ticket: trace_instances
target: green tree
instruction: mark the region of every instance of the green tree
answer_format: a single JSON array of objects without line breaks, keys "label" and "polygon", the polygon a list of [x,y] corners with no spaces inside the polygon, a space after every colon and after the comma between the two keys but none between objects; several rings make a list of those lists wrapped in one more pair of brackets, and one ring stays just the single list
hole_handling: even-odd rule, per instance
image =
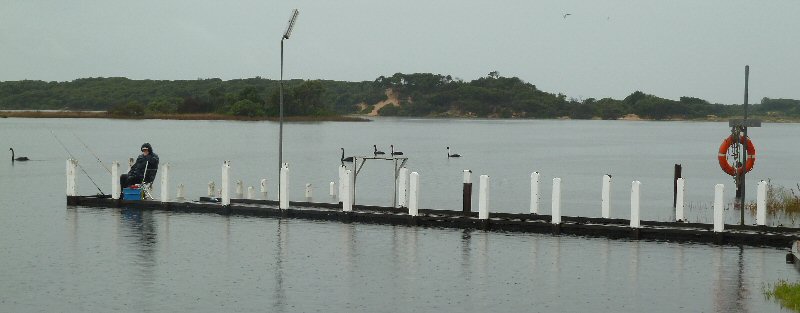
[{"label": "green tree", "polygon": [[232,104],[228,113],[237,116],[246,116],[251,117],[262,116],[266,114],[263,105],[254,102],[248,99],[244,99]]},{"label": "green tree", "polygon": [[146,108],[147,112],[156,113],[168,113],[166,114],[176,113],[178,109],[178,105],[182,102],[182,99],[175,97],[170,98],[162,98],[156,99],[150,102]]},{"label": "green tree", "polygon": [[145,115],[145,107],[139,103],[134,101],[132,101],[127,103],[114,105],[108,112],[114,116],[127,117],[141,117]]}]

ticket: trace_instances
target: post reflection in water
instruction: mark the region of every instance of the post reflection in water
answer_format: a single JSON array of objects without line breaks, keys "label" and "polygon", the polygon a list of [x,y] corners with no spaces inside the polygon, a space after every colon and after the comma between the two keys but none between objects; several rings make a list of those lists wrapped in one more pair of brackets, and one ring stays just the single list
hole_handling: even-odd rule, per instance
[{"label": "post reflection in water", "polygon": [[471,281],[470,265],[471,245],[471,239],[473,231],[472,229],[463,229],[461,236],[461,265],[462,275],[466,278],[467,282]]},{"label": "post reflection in water", "polygon": [[562,267],[561,262],[561,258],[562,250],[561,252],[562,244],[562,236],[556,236],[553,241],[555,246],[552,265],[551,263],[552,268],[550,272],[555,276],[553,280],[554,282],[555,288],[551,289],[555,292],[558,292],[561,288],[561,269]]},{"label": "post reflection in water", "polygon": [[602,243],[601,255],[602,267],[602,272],[603,276],[607,281],[608,279],[609,273],[609,269],[610,245],[609,240],[603,240]]},{"label": "post reflection in water", "polygon": [[287,299],[286,292],[284,288],[284,261],[287,256],[287,246],[289,227],[289,223],[284,219],[277,219],[276,233],[275,270],[275,284],[272,309],[276,312],[286,312],[287,306]]},{"label": "post reflection in water", "polygon": [[630,247],[629,264],[629,274],[628,272],[629,283],[633,291],[638,293],[639,287],[640,261],[640,241],[633,241],[628,243]]},{"label": "post reflection in water", "polygon": [[133,276],[139,279],[144,284],[149,285],[155,282],[155,270],[157,246],[158,240],[153,213],[154,212],[145,210],[128,208],[123,207],[120,211],[119,226],[119,238],[131,249],[129,250],[133,255],[131,265],[138,269],[139,273]]},{"label": "post reflection in water", "polygon": [[684,278],[684,274],[685,270],[684,263],[685,245],[679,244],[677,247],[677,252],[674,259],[675,263],[675,269],[674,271],[678,273],[677,277],[677,281],[678,285],[682,285]]},{"label": "post reflection in water", "polygon": [[77,208],[73,207],[68,207],[66,216],[70,226],[69,228],[69,233],[70,241],[73,253],[77,253],[78,249],[78,215]]},{"label": "post reflection in water", "polygon": [[355,271],[357,255],[356,249],[355,224],[348,224],[343,227],[345,231],[341,232],[342,238],[342,242],[345,249],[343,254],[344,258],[341,262],[345,268],[347,273],[352,273]]},{"label": "post reflection in water", "polygon": [[231,219],[230,215],[228,215],[224,216],[225,219],[223,237],[223,241],[225,245],[225,255],[229,257],[231,256],[230,245],[231,247]]},{"label": "post reflection in water", "polygon": [[488,277],[489,253],[488,249],[489,243],[489,232],[485,231],[481,231],[472,237],[477,237],[476,247],[478,253],[476,261],[477,274],[484,279]]},{"label": "post reflection in water", "polygon": [[724,247],[714,247],[714,270],[716,274],[715,278],[714,295],[714,306],[715,312],[748,312],[746,300],[748,297],[749,291],[745,285],[744,278],[744,248],[740,245],[735,258],[726,258]]},{"label": "post reflection in water", "polygon": [[538,265],[539,263],[537,255],[539,254],[540,246],[540,242],[538,237],[535,236],[530,238],[532,242],[530,246],[529,256],[530,266],[531,271],[535,271],[538,270]]}]

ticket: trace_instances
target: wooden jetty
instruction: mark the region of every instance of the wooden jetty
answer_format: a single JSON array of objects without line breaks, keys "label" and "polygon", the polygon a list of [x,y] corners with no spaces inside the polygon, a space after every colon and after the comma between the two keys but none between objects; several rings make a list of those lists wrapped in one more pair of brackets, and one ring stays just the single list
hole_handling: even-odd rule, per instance
[{"label": "wooden jetty", "polygon": [[290,208],[280,209],[278,201],[264,200],[230,199],[230,205],[223,205],[218,198],[201,197],[200,201],[182,202],[166,202],[145,200],[134,201],[98,196],[67,196],[67,205],[100,208],[131,208],[145,210],[160,210],[176,212],[199,213],[276,218],[289,218],[332,221],[348,223],[360,223],[465,229],[478,229],[488,231],[538,233],[595,237],[604,237],[613,239],[711,243],[716,244],[762,246],[786,248],[792,246],[795,240],[800,240],[800,228],[726,225],[725,231],[714,231],[714,224],[674,222],[640,221],[640,227],[630,227],[630,220],[622,219],[561,216],[561,223],[553,223],[550,215],[523,213],[492,213],[490,218],[481,219],[478,212],[420,209],[417,216],[410,215],[408,209],[362,205],[354,205],[352,211],[344,211],[342,204],[303,202],[291,202]]},{"label": "wooden jetty", "polygon": [[[506,232],[518,232],[603,237],[614,239],[712,243],[716,244],[762,246],[788,248],[800,239],[800,228],[766,226],[766,182],[760,181],[757,204],[756,225],[724,225],[723,184],[715,186],[714,224],[686,223],[683,217],[683,178],[677,178],[676,222],[642,221],[640,215],[639,181],[632,181],[630,219],[610,219],[608,207],[610,176],[606,174],[603,180],[602,218],[561,216],[561,178],[553,178],[550,215],[540,214],[539,172],[531,173],[531,203],[529,213],[503,213],[489,212],[489,175],[480,175],[477,213],[471,210],[471,171],[464,170],[464,203],[461,211],[421,209],[419,205],[419,172],[407,173],[407,168],[395,166],[395,179],[399,196],[392,207],[355,205],[355,171],[340,166],[339,203],[324,203],[289,201],[289,164],[284,164],[280,172],[279,201],[253,199],[254,188],[248,188],[248,197],[244,197],[241,182],[237,183],[236,198],[230,197],[230,162],[223,162],[220,198],[202,197],[197,201],[171,201],[167,191],[169,163],[161,167],[161,201],[118,199],[119,185],[117,178],[118,162],[112,166],[112,196],[78,196],[76,184],[77,161],[70,158],[67,162],[67,205],[101,208],[128,208],[182,212],[335,221],[349,223],[366,223],[420,227],[435,227]],[[261,180],[262,197],[266,199],[265,180]],[[214,183],[210,182],[208,195],[214,195]],[[334,183],[330,182],[330,196],[336,194]],[[310,187],[307,183],[306,198],[311,199]],[[178,185],[178,198],[182,198],[182,185]]]}]

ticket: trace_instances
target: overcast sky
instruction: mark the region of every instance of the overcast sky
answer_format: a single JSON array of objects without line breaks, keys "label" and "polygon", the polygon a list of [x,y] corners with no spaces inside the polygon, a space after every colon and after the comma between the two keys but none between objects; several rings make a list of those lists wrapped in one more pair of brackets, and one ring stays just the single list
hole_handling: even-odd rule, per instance
[{"label": "overcast sky", "polygon": [[546,92],[561,93],[576,99],[612,97],[619,100],[637,90],[671,99],[689,95],[717,103],[743,103],[744,65],[750,65],[750,103],[758,103],[762,97],[800,99],[800,1],[672,0],[483,1],[471,0],[449,1],[421,0],[389,1],[367,0],[249,1],[53,0],[0,0],[0,81],[23,80],[67,81],[89,77],[126,77],[134,79],[246,78],[259,76],[278,80],[280,72],[280,39],[293,8],[301,10],[292,37],[285,42],[284,78],[362,81],[401,72],[447,74],[469,81],[497,71],[503,76],[516,76]]}]

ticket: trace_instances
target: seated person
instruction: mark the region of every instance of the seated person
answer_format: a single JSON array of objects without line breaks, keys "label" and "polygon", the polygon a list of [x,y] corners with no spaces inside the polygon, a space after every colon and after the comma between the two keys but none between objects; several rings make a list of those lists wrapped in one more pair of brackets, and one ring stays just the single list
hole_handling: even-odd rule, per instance
[{"label": "seated person", "polygon": [[120,175],[120,182],[121,188],[126,188],[135,184],[148,183],[152,183],[154,180],[158,169],[159,157],[153,150],[152,146],[148,143],[144,143],[141,147],[142,154],[138,156],[135,162],[128,173]]}]

